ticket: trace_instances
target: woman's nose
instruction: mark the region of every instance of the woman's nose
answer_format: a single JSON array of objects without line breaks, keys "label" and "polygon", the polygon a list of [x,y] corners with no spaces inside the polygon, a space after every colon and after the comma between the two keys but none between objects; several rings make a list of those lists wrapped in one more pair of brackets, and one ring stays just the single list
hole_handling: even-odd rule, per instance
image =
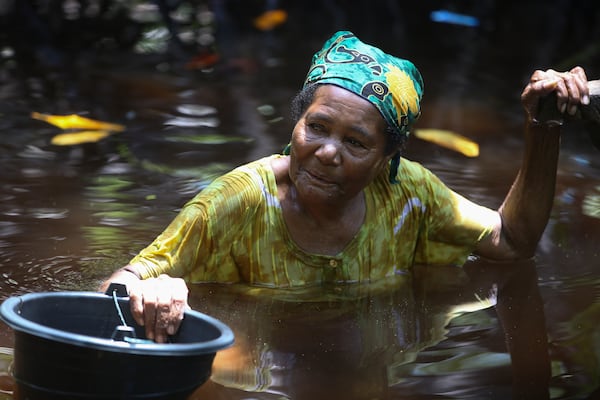
[{"label": "woman's nose", "polygon": [[328,140],[320,145],[315,154],[318,159],[324,164],[331,165],[339,165],[341,161],[341,156],[339,147],[337,143],[332,140]]}]

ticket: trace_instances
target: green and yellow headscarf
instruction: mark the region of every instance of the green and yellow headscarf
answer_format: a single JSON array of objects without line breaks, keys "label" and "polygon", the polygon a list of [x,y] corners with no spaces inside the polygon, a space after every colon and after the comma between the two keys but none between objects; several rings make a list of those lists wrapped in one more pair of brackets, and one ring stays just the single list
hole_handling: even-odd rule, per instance
[{"label": "green and yellow headscarf", "polygon": [[[304,83],[304,87],[313,84],[333,84],[346,89],[370,101],[379,111],[389,126],[393,127],[396,135],[408,136],[410,128],[420,115],[420,103],[423,92],[423,82],[421,74],[411,62],[388,54],[377,48],[361,41],[352,33],[348,31],[339,31],[326,41],[322,49],[313,56],[312,63]],[[397,183],[396,177],[401,155],[396,154],[391,161],[390,182]],[[284,150],[284,154],[289,154],[289,146]]]},{"label": "green and yellow headscarf", "polygon": [[313,57],[311,66],[304,83],[304,87],[314,83],[327,83],[336,85],[346,89],[370,101],[379,111],[388,124],[394,128],[398,134],[408,135],[410,126],[420,116],[420,103],[423,91],[423,81],[421,75],[412,62],[392,56],[373,46],[363,43],[353,33],[346,31],[341,31],[334,34]]}]

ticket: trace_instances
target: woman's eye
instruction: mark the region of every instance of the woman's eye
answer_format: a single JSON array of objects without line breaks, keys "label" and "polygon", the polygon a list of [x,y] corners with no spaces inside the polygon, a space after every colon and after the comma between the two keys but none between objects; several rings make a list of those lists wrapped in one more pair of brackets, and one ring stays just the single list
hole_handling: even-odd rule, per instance
[{"label": "woman's eye", "polygon": [[326,128],[322,125],[317,123],[311,123],[308,125],[311,131],[318,132],[323,132],[325,129]]},{"label": "woman's eye", "polygon": [[359,147],[364,148],[364,147],[363,143],[353,138],[349,138],[348,140],[347,138],[347,142],[351,145],[355,147]]}]

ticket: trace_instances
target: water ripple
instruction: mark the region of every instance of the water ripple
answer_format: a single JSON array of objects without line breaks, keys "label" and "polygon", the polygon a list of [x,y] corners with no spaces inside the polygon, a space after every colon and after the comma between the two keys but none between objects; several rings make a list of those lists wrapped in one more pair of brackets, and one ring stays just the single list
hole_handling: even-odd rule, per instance
[{"label": "water ripple", "polygon": [[30,216],[37,219],[63,219],[67,217],[69,213],[68,209],[43,208],[42,208],[34,208],[30,210]]}]

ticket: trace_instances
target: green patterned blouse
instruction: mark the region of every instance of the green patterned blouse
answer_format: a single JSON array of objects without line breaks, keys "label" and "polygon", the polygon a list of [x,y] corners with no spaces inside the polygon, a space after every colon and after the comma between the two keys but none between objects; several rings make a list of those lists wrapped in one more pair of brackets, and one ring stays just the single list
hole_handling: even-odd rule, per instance
[{"label": "green patterned blouse", "polygon": [[335,256],[308,253],[295,244],[287,230],[278,198],[275,177],[270,165],[272,159],[283,155],[273,155],[239,167],[215,180],[185,205],[169,226],[131,261],[141,272],[143,279],[164,273],[181,277],[190,282],[243,282],[253,285],[273,287],[297,287],[324,283],[367,282],[410,272],[413,264],[463,264],[479,240],[491,232],[495,215],[493,211],[469,201],[451,190],[429,171],[417,163],[402,159],[398,174],[399,184],[390,184],[384,172],[365,189],[367,212],[363,226],[346,248]]}]

